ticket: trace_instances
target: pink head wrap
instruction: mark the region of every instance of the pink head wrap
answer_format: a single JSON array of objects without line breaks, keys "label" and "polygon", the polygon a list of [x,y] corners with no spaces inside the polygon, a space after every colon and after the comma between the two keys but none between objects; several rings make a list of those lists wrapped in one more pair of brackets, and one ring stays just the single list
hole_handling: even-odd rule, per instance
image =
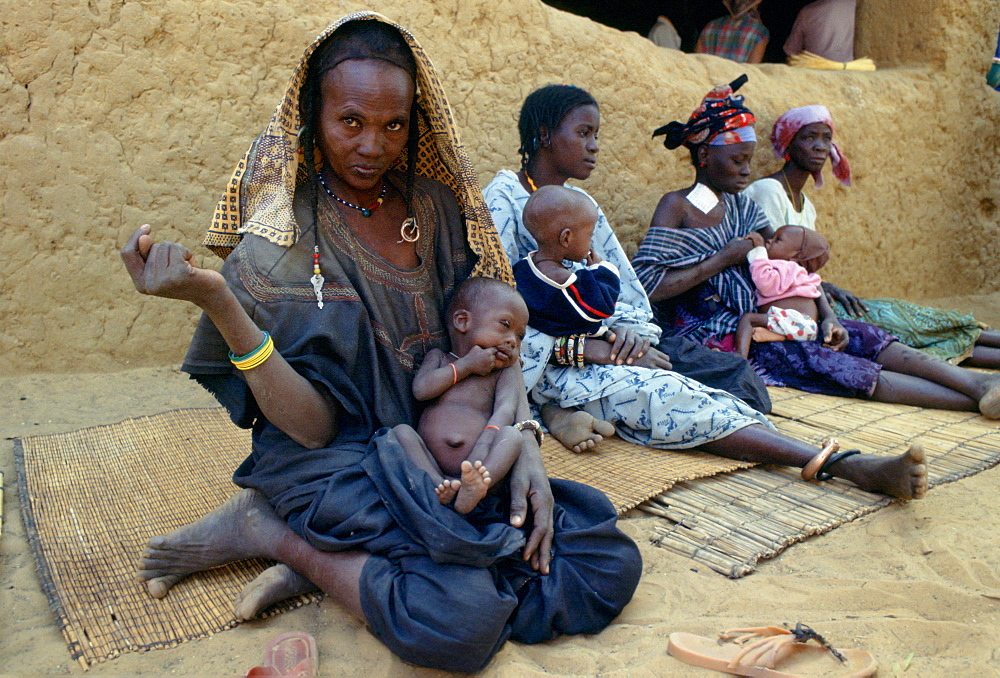
[{"label": "pink head wrap", "polygon": [[[830,112],[824,105],[811,105],[791,109],[778,118],[774,125],[771,135],[771,140],[775,155],[779,159],[784,159],[786,150],[793,140],[796,134],[802,127],[814,123],[824,123],[834,132],[834,125]],[[836,144],[831,143],[830,156],[834,175],[842,185],[847,186],[851,185],[851,172],[849,162]],[[821,169],[812,174],[817,188],[821,187],[823,183]]]}]

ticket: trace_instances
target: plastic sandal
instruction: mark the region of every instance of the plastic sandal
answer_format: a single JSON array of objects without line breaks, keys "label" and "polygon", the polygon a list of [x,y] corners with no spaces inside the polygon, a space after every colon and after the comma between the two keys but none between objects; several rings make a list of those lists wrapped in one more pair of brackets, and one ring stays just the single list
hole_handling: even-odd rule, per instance
[{"label": "plastic sandal", "polygon": [[[685,663],[730,674],[758,678],[796,678],[841,677],[848,678],[874,676],[878,665],[870,652],[856,649],[838,651],[827,644],[821,636],[805,625],[799,624],[794,631],[773,627],[735,629],[719,634],[718,640],[681,632],[672,633],[669,637],[668,653]],[[819,645],[807,644],[808,640],[815,640]]]},{"label": "plastic sandal", "polygon": [[265,648],[263,665],[252,668],[245,674],[246,678],[314,678],[318,667],[318,655],[314,638],[309,633],[293,632],[279,635],[272,639]]}]

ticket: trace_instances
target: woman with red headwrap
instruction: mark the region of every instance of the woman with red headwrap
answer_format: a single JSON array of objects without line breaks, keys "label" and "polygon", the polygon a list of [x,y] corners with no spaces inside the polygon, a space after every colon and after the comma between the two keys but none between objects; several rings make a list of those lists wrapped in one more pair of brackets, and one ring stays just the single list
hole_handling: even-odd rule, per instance
[{"label": "woman with red headwrap", "polygon": [[[697,173],[693,186],[665,194],[657,206],[650,227],[632,263],[654,307],[655,317],[665,333],[688,337],[714,348],[731,351],[741,315],[755,312],[757,301],[746,257],[753,245],[748,237],[757,232],[769,238],[773,231],[763,211],[741,192],[749,185],[750,166],[756,143],[754,117],[735,90],[747,80],[744,75],[729,85],[714,88],[685,123],[674,121],[656,130],[653,135],[666,134],[665,147],[687,146]],[[991,418],[1000,418],[1000,379],[965,370],[926,355],[898,342],[895,337],[868,323],[837,319],[828,308],[822,315],[817,340],[755,343],[750,350],[750,359],[769,385],[788,386],[812,392],[944,409],[978,411]],[[808,269],[811,262],[800,262]]]},{"label": "woman with red headwrap", "polygon": [[[828,108],[820,105],[810,105],[787,110],[775,123],[770,137],[775,157],[786,160],[780,170],[751,184],[744,192],[764,211],[773,229],[789,223],[815,230],[816,209],[802,190],[811,175],[817,188],[823,185],[822,169],[829,157],[835,178],[844,186],[851,185],[851,169],[846,157],[833,140],[834,124]],[[921,306],[895,298],[862,299],[825,281],[823,288],[839,318],[862,320],[874,325],[897,337],[902,343],[949,362],[978,367],[1000,368],[1000,333],[985,330],[972,315]]]}]

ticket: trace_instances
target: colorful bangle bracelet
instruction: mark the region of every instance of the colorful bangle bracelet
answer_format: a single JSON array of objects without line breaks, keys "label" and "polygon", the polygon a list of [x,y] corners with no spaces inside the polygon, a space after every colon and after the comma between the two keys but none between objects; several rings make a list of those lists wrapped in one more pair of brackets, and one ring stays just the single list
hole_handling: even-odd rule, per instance
[{"label": "colorful bangle bracelet", "polygon": [[236,356],[231,350],[228,355],[230,360],[235,367],[242,371],[253,369],[267,360],[274,351],[274,344],[271,335],[267,332],[263,330],[264,339],[259,346],[249,353],[243,356]]}]

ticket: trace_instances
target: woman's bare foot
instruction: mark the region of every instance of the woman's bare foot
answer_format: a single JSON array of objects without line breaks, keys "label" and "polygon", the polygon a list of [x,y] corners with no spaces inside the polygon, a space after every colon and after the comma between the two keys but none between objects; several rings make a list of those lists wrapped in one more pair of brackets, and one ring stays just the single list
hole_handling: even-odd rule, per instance
[{"label": "woman's bare foot", "polygon": [[858,455],[847,458],[833,465],[829,470],[836,475],[851,481],[864,490],[883,494],[902,499],[921,499],[928,489],[928,471],[925,453],[919,445],[913,445],[907,452],[895,457],[887,457],[875,455]]},{"label": "woman's bare foot", "polygon": [[158,535],[149,540],[138,563],[136,577],[138,581],[146,583],[149,593],[156,598],[164,598],[171,587],[187,575],[238,560],[269,555],[268,546],[290,529],[275,513],[263,495],[253,489],[243,489],[219,507],[198,520],[164,535]]},{"label": "woman's bare foot", "polygon": [[251,582],[245,586],[237,596],[234,603],[234,613],[237,620],[244,621],[251,619],[269,606],[292,597],[319,589],[307,579],[299,575],[284,564],[277,564],[267,569]]},{"label": "woman's bare foot", "polygon": [[473,464],[466,460],[461,463],[461,486],[456,496],[454,509],[459,513],[466,514],[473,510],[480,500],[485,497],[491,483],[491,476],[480,460]]},{"label": "woman's bare foot", "polygon": [[541,411],[544,424],[551,434],[564,446],[575,452],[581,452],[592,449],[606,437],[614,436],[615,430],[613,423],[598,419],[586,412],[578,410],[563,409],[556,405],[551,403],[543,406]]},{"label": "woman's bare foot", "polygon": [[446,479],[434,489],[441,504],[446,505],[451,504],[462,485],[458,480],[450,479]]},{"label": "woman's bare foot", "polygon": [[1000,377],[989,377],[987,380],[986,390],[983,396],[979,400],[979,409],[983,416],[990,419],[1000,419]]}]

